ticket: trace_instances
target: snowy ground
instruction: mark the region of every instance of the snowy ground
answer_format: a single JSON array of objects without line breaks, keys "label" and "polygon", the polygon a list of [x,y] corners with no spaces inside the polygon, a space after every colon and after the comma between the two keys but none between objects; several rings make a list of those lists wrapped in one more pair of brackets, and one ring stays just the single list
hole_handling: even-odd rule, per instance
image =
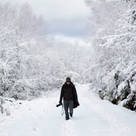
[{"label": "snowy ground", "polygon": [[121,107],[113,105],[106,101],[102,101],[96,96],[88,90],[88,85],[77,85],[77,90],[79,95],[80,107],[74,111],[74,116],[71,120],[67,121],[64,120],[64,116],[61,116],[61,108],[56,108],[55,106],[58,101],[59,95],[58,93],[54,93],[46,98],[47,97],[42,98],[29,102],[24,102],[19,108],[19,109],[14,111],[11,116],[0,118],[0,136],[136,136],[136,113]]}]

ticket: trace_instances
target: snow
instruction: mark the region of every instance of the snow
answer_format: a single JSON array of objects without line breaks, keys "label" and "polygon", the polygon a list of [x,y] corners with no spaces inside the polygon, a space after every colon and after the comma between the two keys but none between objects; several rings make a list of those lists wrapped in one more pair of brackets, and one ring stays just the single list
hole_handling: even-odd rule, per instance
[{"label": "snow", "polygon": [[84,136],[82,135],[89,136],[122,136],[120,135],[127,136],[135,136],[136,128],[135,129],[136,123],[136,116],[135,112],[130,111],[122,107],[113,105],[107,101],[103,101],[99,99],[96,95],[89,90],[89,85],[82,85],[76,84],[77,89],[80,103],[80,107],[74,111],[74,117],[67,122],[61,114],[62,109],[61,107],[57,108],[55,106],[58,101],[59,95],[59,91],[52,93],[48,94],[48,96],[33,100],[34,101],[27,101],[23,102],[21,106],[13,111],[12,110],[11,116],[5,117],[7,116],[1,116],[0,121],[0,136]]}]

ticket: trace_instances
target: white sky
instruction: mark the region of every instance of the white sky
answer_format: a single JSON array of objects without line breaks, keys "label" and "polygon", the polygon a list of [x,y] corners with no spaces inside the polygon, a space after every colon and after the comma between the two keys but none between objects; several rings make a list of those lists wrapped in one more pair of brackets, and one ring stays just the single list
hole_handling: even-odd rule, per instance
[{"label": "white sky", "polygon": [[17,3],[16,2],[21,4],[25,2],[29,3],[33,8],[36,13],[41,14],[44,16],[47,21],[48,26],[49,30],[49,33],[54,34],[59,34],[71,36],[83,36],[87,34],[87,30],[86,26],[90,12],[90,11],[85,4],[84,0],[0,0],[1,2],[5,1],[3,2],[9,1],[13,3]]}]

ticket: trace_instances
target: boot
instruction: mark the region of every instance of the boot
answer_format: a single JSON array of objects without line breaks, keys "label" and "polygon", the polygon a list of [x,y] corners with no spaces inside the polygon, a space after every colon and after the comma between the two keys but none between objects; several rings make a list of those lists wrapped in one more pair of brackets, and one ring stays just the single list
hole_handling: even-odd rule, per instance
[{"label": "boot", "polygon": [[71,118],[73,115],[73,113],[70,113]]},{"label": "boot", "polygon": [[66,120],[69,120],[69,118],[70,117],[66,116]]}]

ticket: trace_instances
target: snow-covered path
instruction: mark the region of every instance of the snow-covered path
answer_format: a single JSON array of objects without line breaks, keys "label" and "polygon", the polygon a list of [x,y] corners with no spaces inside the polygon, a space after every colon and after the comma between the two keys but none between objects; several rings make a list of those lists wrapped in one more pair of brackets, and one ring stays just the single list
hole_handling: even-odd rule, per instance
[{"label": "snow-covered path", "polygon": [[74,111],[74,117],[68,121],[65,121],[64,116],[61,116],[61,107],[57,108],[55,106],[58,101],[59,96],[59,92],[51,94],[47,99],[46,97],[34,100],[30,102],[24,102],[19,109],[14,111],[11,116],[4,118],[0,123],[0,136],[136,136],[136,113],[121,107],[113,105],[106,101],[102,101],[90,91],[88,85],[76,85],[80,103],[80,107]]}]

